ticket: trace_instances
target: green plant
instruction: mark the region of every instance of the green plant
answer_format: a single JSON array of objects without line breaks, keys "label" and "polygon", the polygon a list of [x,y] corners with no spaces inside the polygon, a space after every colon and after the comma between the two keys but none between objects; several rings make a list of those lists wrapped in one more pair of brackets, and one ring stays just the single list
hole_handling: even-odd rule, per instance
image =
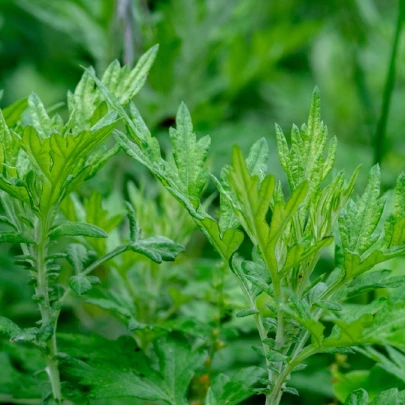
[{"label": "green plant", "polygon": [[[99,81],[93,69],[87,69],[74,93],[68,95],[69,117],[66,123],[57,114],[51,117],[35,94],[1,111],[0,128],[2,173],[0,177],[1,200],[5,215],[1,217],[0,241],[20,244],[23,253],[15,259],[28,270],[40,313],[39,328],[21,328],[7,318],[0,318],[0,332],[8,335],[12,343],[21,342],[27,345],[19,360],[29,372],[46,370],[52,390],[33,389],[22,401],[41,400],[43,404],[84,403],[94,399],[129,398],[130,404],[159,403],[181,405],[193,400],[206,405],[238,404],[254,394],[263,395],[266,405],[280,405],[284,394],[297,395],[298,391],[290,381],[291,375],[303,370],[306,362],[318,354],[362,354],[400,382],[405,383],[405,373],[398,359],[404,356],[404,336],[405,298],[400,294],[382,294],[369,303],[354,301],[365,292],[403,287],[404,280],[378,265],[405,253],[405,174],[399,175],[392,204],[380,196],[380,167],[372,167],[366,188],[361,198],[352,198],[359,169],[346,181],[344,172],[333,172],[337,146],[336,137],[328,141],[328,132],[320,117],[320,91],[314,91],[307,125],[292,128],[290,147],[281,129],[276,126],[279,159],[288,181],[288,190],[267,171],[269,151],[266,139],[259,139],[252,147],[246,160],[238,146],[233,147],[232,164],[224,167],[218,180],[206,165],[211,138],[196,138],[188,108],[182,103],[176,116],[176,127],[169,132],[172,149],[163,158],[158,140],[152,136],[131,99],[142,87],[157,51],[154,47],[141,58],[133,70],[113,62]],[[121,149],[148,169],[164,187],[159,204],[149,199],[139,190],[129,184],[127,210],[129,237],[118,228],[124,215],[120,207],[106,211],[102,195],[94,190],[84,202],[77,194],[80,186],[94,175]],[[112,341],[96,334],[56,333],[61,309],[71,291],[115,316],[130,332]],[[217,370],[211,365],[238,329],[237,324],[256,328],[257,343],[250,352],[261,360],[231,370]],[[198,227],[222,259],[220,265],[202,265],[188,259],[173,266],[155,266],[164,261],[173,261],[190,238],[194,227]],[[379,394],[335,384],[336,397],[347,405],[362,404],[390,405],[404,401],[404,392],[394,388]],[[203,201],[204,190],[212,179],[220,196],[218,220],[211,213],[212,196]],[[101,281],[90,272],[101,267],[110,269],[111,279],[104,288],[92,288]],[[196,282],[181,276],[190,267],[202,266],[203,277]],[[334,268],[322,267],[323,252],[334,252]],[[111,148],[102,146],[109,135],[113,133],[117,144]],[[32,377],[14,369],[14,374],[33,386]],[[363,377],[364,373],[345,373],[348,380]],[[104,242],[107,232],[113,235],[108,245]],[[12,394],[8,402],[19,402]]]},{"label": "green plant", "polygon": [[[174,259],[183,247],[163,237],[141,238],[132,208],[128,205],[130,237],[110,252],[94,252],[92,244],[82,237],[106,239],[107,233],[96,225],[80,221],[70,221],[63,216],[60,209],[66,197],[77,190],[82,184],[97,173],[119,150],[118,145],[111,148],[102,145],[120,121],[117,113],[109,110],[92,81],[89,73],[85,73],[75,91],[68,95],[69,118],[65,124],[58,114],[50,116],[35,93],[0,112],[0,152],[2,171],[0,178],[1,200],[5,215],[0,218],[4,228],[0,234],[1,242],[19,243],[23,254],[16,257],[16,261],[28,270],[31,284],[35,292],[33,299],[38,305],[40,316],[38,327],[21,328],[6,318],[0,318],[0,331],[9,335],[12,341],[29,342],[42,352],[46,360],[46,370],[51,386],[51,392],[45,395],[45,402],[63,404],[63,398],[59,367],[59,354],[56,333],[59,315],[66,298],[72,291],[79,295],[85,294],[101,281],[91,273],[105,262],[129,250],[145,256],[156,263]],[[103,76],[103,82],[110,90],[121,105],[126,105],[140,89],[156,54],[156,46],[143,56],[132,71],[116,62],[112,63]],[[68,282],[62,278],[60,261],[65,259],[72,266],[73,274],[68,277]],[[86,210],[88,216],[97,209],[96,200],[90,200]],[[76,242],[67,246],[59,239],[66,236],[75,238]],[[27,115],[22,114],[26,109]]]},{"label": "green plant", "polygon": [[[400,336],[403,308],[395,308],[389,300],[379,298],[359,309],[351,310],[341,304],[362,292],[384,287],[400,287],[404,281],[372,269],[377,265],[405,252],[402,229],[405,219],[405,176],[401,174],[396,185],[394,207],[385,220],[381,221],[385,201],[380,196],[380,170],[377,165],[371,169],[367,186],[363,195],[357,200],[351,199],[358,171],[357,169],[346,186],[344,172],[339,172],[328,182],[335,158],[337,143],[335,137],[330,141],[326,158],[324,152],[327,141],[327,130],[320,117],[320,101],[318,89],[314,91],[308,124],[299,129],[293,126],[290,148],[280,128],[276,127],[279,155],[282,166],[287,175],[291,195],[286,202],[281,185],[271,174],[266,174],[268,153],[265,139],[255,142],[246,161],[237,145],[233,150],[232,165],[223,169],[220,180],[212,176],[221,196],[221,214],[218,221],[208,214],[201,201],[202,192],[211,176],[205,166],[210,140],[208,136],[196,141],[189,112],[183,103],[178,110],[175,129],[170,130],[173,163],[162,158],[157,140],[151,136],[134,105],[129,105],[129,114],[113,100],[105,86],[93,75],[95,81],[105,99],[126,122],[129,138],[117,130],[116,139],[127,154],[147,167],[188,211],[202,231],[238,279],[248,307],[236,314],[237,317],[254,317],[262,346],[254,348],[264,357],[267,379],[261,380],[265,386],[259,391],[266,395],[266,404],[276,405],[280,403],[283,393],[298,394],[294,388],[286,385],[291,373],[301,368],[306,359],[318,353],[345,352],[354,347],[376,344],[385,344],[402,347]],[[323,248],[332,244],[335,238],[336,269],[330,271],[317,267]],[[245,233],[253,247],[251,257],[247,260],[237,254]],[[221,403],[214,390],[209,389],[207,404]],[[266,306],[258,308],[258,298],[265,295]],[[386,316],[395,309],[395,315]]]}]

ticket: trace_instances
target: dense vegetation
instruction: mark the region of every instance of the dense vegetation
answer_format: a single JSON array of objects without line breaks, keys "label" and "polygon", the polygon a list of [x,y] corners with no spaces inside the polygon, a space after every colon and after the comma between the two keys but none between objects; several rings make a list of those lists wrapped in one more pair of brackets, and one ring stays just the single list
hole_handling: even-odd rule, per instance
[{"label": "dense vegetation", "polygon": [[[50,1],[0,0],[2,24],[0,84],[3,88],[0,115],[0,236],[2,260],[0,290],[0,403],[23,404],[267,404],[306,404],[389,405],[405,403],[404,255],[405,189],[401,104],[403,77],[401,36],[405,5],[373,1],[314,2],[220,1],[106,1],[76,0]],[[322,89],[322,100],[329,131],[321,118],[320,92],[315,83]]]}]

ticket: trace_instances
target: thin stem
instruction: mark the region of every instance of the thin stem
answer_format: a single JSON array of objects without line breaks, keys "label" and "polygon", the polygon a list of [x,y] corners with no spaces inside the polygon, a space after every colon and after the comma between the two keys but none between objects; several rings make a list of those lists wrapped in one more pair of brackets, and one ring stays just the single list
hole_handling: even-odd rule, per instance
[{"label": "thin stem", "polygon": [[[267,334],[264,327],[260,314],[256,314],[258,315],[254,315],[256,325],[262,345],[263,352],[265,356],[267,370],[269,382],[273,382],[273,371],[269,368],[270,362],[268,359],[269,347],[262,341],[267,338]],[[242,289],[243,293],[250,305],[251,309],[257,309],[255,302],[253,298],[250,293],[246,280],[243,274],[236,268],[233,271],[239,274],[238,281],[239,279]],[[266,405],[271,405],[271,402],[269,402],[269,395],[266,395]]]},{"label": "thin stem", "polygon": [[52,335],[50,339],[47,343],[47,348],[46,359],[47,365],[46,370],[51,384],[53,396],[55,400],[58,404],[62,404],[63,400],[61,390],[60,374],[56,357],[58,353],[56,338],[56,329],[55,310],[51,309],[49,294],[49,288],[47,276],[46,260],[49,241],[48,235],[50,218],[50,213],[45,213],[38,221],[35,229],[37,245],[33,248],[33,252],[36,253],[37,277],[37,285],[36,290],[39,297],[39,305],[42,321],[42,326],[50,325],[52,328]]},{"label": "thin stem", "polygon": [[[82,273],[83,275],[87,275],[98,267],[100,266],[109,260],[121,254],[127,250],[128,249],[128,245],[124,245],[116,248],[102,257],[97,260],[87,267]],[[72,290],[69,288],[67,288],[62,296],[59,300],[60,304],[64,304],[63,303],[71,292]],[[55,317],[55,324],[56,324],[60,313],[60,309],[56,312]]]},{"label": "thin stem", "polygon": [[402,30],[404,17],[405,7],[402,0],[399,0],[399,7],[396,28],[391,53],[390,61],[385,83],[380,116],[377,126],[375,136],[374,164],[381,163],[384,155],[384,145],[386,137],[386,132],[389,113],[392,96],[394,88],[396,72],[396,61],[399,45],[400,35]]},{"label": "thin stem", "polygon": [[271,394],[268,403],[266,399],[266,404],[273,405],[279,405],[283,394],[282,388],[286,380],[291,373],[295,367],[307,358],[315,354],[317,349],[308,347],[302,352],[292,359],[279,376],[276,380]]}]

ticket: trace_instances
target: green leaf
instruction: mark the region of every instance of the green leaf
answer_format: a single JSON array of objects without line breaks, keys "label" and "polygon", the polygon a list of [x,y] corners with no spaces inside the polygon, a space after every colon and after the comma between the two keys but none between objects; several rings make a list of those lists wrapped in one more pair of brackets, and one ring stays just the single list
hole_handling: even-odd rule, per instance
[{"label": "green leaf", "polygon": [[179,253],[183,252],[185,248],[181,245],[174,242],[169,239],[162,236],[153,237],[141,240],[129,244],[128,248],[135,252],[143,255],[147,257],[151,260],[157,263],[161,263],[163,261],[174,261]]},{"label": "green leaf", "polygon": [[89,224],[85,223],[75,222],[65,220],[59,222],[50,229],[49,236],[55,238],[61,236],[84,236],[98,238],[106,238],[109,236],[103,230],[94,225]]},{"label": "green leaf", "polygon": [[399,279],[395,277],[389,278],[392,271],[387,269],[369,272],[360,277],[356,277],[349,285],[347,288],[347,297],[353,297],[359,294],[363,293],[367,291],[372,291],[376,290],[380,288],[396,288],[402,286],[405,281],[402,277]]},{"label": "green leaf", "polygon": [[260,378],[264,376],[265,372],[262,368],[256,367],[249,367],[247,368],[243,368],[230,376],[224,374],[220,374],[214,378],[207,396],[206,405],[220,405],[224,404],[231,405],[237,405],[254,394],[254,388]]},{"label": "green leaf", "polygon": [[50,137],[53,129],[53,122],[50,117],[49,117],[43,104],[39,98],[36,94],[32,93],[28,98],[28,111],[31,119],[32,125],[35,129],[41,139]]},{"label": "green leaf", "polygon": [[210,142],[210,137],[206,136],[197,141],[196,135],[193,131],[193,127],[190,114],[184,103],[182,103],[178,110],[176,118],[176,129],[170,128],[170,138],[172,143],[174,160],[178,171],[178,176],[184,189],[182,190],[190,200],[194,207],[198,207],[201,193],[207,182],[209,177],[208,169],[204,165],[207,158]]},{"label": "green leaf", "polygon": [[395,189],[394,202],[393,213],[386,219],[385,224],[385,240],[388,247],[401,246],[405,244],[405,177],[405,173],[402,173],[398,178]]},{"label": "green leaf", "polygon": [[[135,397],[149,401],[161,401],[170,405],[188,405],[186,397],[189,384],[196,370],[200,367],[206,356],[204,352],[192,349],[187,342],[182,339],[165,338],[155,342],[151,358],[147,357],[137,346],[134,340],[128,336],[123,336],[115,341],[110,341],[99,336],[61,335],[59,338],[62,351],[70,353],[74,357],[60,358],[61,362],[67,375],[77,380],[89,397],[94,399],[107,398]],[[153,369],[151,364],[157,364],[158,370]]]},{"label": "green leaf", "polygon": [[58,133],[52,133],[52,136],[43,139],[34,127],[25,126],[21,145],[27,154],[31,162],[37,170],[38,175],[41,175],[43,182],[43,189],[41,197],[41,208],[45,208],[51,206],[56,202],[61,200],[64,196],[67,186],[72,192],[72,183],[77,186],[82,183],[74,180],[79,175],[83,177],[82,170],[86,170],[84,178],[91,177],[95,170],[99,168],[99,163],[88,162],[91,152],[103,142],[111,133],[117,123],[117,115],[114,111],[107,115],[89,130],[83,131],[76,135],[70,134],[64,136]]},{"label": "green leaf", "polygon": [[253,144],[249,152],[249,154],[246,160],[247,170],[253,175],[259,176],[262,181],[267,173],[268,165],[269,151],[268,144],[265,138],[261,138]]},{"label": "green leaf", "polygon": [[344,405],[367,405],[368,403],[368,396],[367,392],[363,389],[358,389],[348,396],[346,400]]},{"label": "green leaf", "polygon": [[140,231],[138,227],[137,221],[136,219],[135,212],[134,208],[132,204],[126,201],[127,215],[129,223],[130,233],[130,240],[131,242],[135,242],[138,240]]},{"label": "green leaf", "polygon": [[36,244],[35,240],[30,236],[17,232],[9,231],[11,232],[0,232],[0,243],[5,243],[3,242],[12,243],[21,243],[32,244]]},{"label": "green leaf", "polygon": [[299,396],[299,394],[298,390],[292,387],[284,387],[283,390],[283,392],[288,393],[292,395]]},{"label": "green leaf", "polygon": [[227,229],[221,236],[218,223],[213,219],[209,217],[205,217],[202,221],[198,220],[195,222],[200,226],[202,231],[209,241],[227,262],[231,259],[233,254],[238,248],[241,244],[244,237],[242,232],[238,230],[232,229]]},{"label": "green leaf", "polygon": [[288,248],[286,259],[283,267],[280,272],[284,273],[300,264],[304,260],[308,257],[319,251],[324,247],[330,245],[333,241],[333,237],[331,236],[329,237],[325,237],[321,240],[317,242],[313,245],[308,247],[306,244],[298,243]]},{"label": "green leaf", "polygon": [[287,358],[287,356],[286,356],[281,353],[274,350],[269,350],[266,356],[267,359],[272,362],[282,362],[286,360]]},{"label": "green leaf", "polygon": [[239,147],[234,146],[232,157],[232,168],[228,173],[228,181],[240,205],[237,212],[240,221],[252,239],[255,241],[256,245],[260,245],[262,250],[268,239],[269,227],[266,221],[266,215],[269,208],[274,189],[275,183],[274,176],[270,175],[266,176],[261,183],[258,175],[252,175],[249,171],[241,151]]},{"label": "green leaf", "polygon": [[339,220],[339,228],[343,247],[346,251],[350,251],[361,255],[371,247],[376,242],[379,237],[375,232],[383,211],[385,201],[379,198],[380,192],[380,169],[377,164],[370,171],[369,177],[366,189],[364,193],[357,204],[351,199],[346,209],[342,210],[341,216]]},{"label": "green leaf", "polygon": [[313,93],[308,121],[308,125],[303,125],[301,130],[294,126],[291,135],[291,148],[289,149],[286,139],[280,127],[276,125],[276,133],[279,157],[283,168],[287,175],[291,190],[296,190],[299,185],[305,181],[309,182],[307,201],[311,201],[312,197],[316,194],[322,182],[332,169],[336,154],[336,149],[337,145],[336,138],[332,139],[329,145],[327,159],[323,158],[328,135],[327,129],[321,120],[320,96],[319,89],[315,88]]},{"label": "green leaf", "polygon": [[78,244],[70,244],[67,249],[66,254],[66,258],[71,265],[73,266],[77,273],[79,273],[83,271],[87,258],[87,252],[86,248],[82,245]]},{"label": "green leaf", "polygon": [[73,276],[69,278],[69,285],[70,287],[76,294],[81,295],[85,294],[92,289],[92,285],[94,284],[98,284],[101,282],[100,281],[97,277],[93,276],[86,276],[79,274],[80,275]]},{"label": "green leaf", "polygon": [[375,398],[374,399],[370,404],[371,405],[386,405],[397,404],[401,405],[405,403],[405,391],[403,391],[399,392],[397,388],[394,388],[384,391]]},{"label": "green leaf", "polygon": [[121,68],[118,61],[112,62],[106,70],[102,78],[102,82],[112,93],[118,100],[121,105],[126,106],[129,102],[140,90],[143,86],[156,57],[159,47],[158,45],[155,45],[142,55],[134,68],[130,70],[125,66]]},{"label": "green leaf", "polygon": [[255,315],[261,313],[256,309],[246,309],[239,311],[234,315],[238,318],[241,318],[246,317],[251,315]]},{"label": "green leaf", "polygon": [[0,334],[4,334],[10,337],[10,338],[21,333],[21,330],[15,323],[8,319],[4,317],[0,317]]},{"label": "green leaf", "polygon": [[293,216],[298,210],[305,198],[308,190],[308,183],[305,182],[298,186],[291,196],[287,203],[280,201],[275,204],[273,211],[272,219],[267,244],[269,248],[274,248],[275,245],[285,229],[285,228]]},{"label": "green leaf", "polygon": [[190,346],[185,341],[167,338],[159,341],[155,345],[155,351],[159,359],[159,368],[161,373],[168,388],[166,391],[175,405],[189,405],[186,397],[189,385],[191,380],[194,375],[196,369],[201,366],[206,356],[201,350],[191,350]]},{"label": "green leaf", "polygon": [[19,100],[7,107],[2,110],[3,115],[6,122],[9,127],[12,127],[20,121],[22,113],[27,109],[28,103],[28,98],[24,98]]}]

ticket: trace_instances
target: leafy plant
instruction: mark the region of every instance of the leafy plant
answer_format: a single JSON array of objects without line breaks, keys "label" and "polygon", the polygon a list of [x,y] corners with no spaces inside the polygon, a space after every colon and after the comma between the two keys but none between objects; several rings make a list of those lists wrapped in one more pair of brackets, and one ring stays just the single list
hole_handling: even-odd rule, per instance
[{"label": "leafy plant", "polygon": [[[23,328],[6,318],[0,318],[0,331],[10,337],[4,367],[11,379],[20,376],[32,389],[31,398],[42,396],[42,403],[86,403],[92,399],[128,398],[140,404],[150,401],[175,405],[194,400],[207,405],[238,404],[254,394],[263,395],[266,405],[280,405],[284,394],[299,395],[290,376],[301,371],[314,355],[360,353],[375,362],[379,368],[405,382],[399,360],[403,355],[405,301],[399,296],[376,295],[368,304],[355,301],[361,294],[404,286],[404,280],[377,266],[405,253],[405,174],[398,177],[392,208],[380,194],[380,168],[372,167],[364,193],[357,199],[353,195],[359,168],[349,177],[333,170],[337,148],[336,137],[328,141],[328,132],[320,116],[320,96],[317,88],[313,94],[308,122],[300,128],[293,126],[289,142],[278,125],[276,131],[279,160],[287,178],[288,189],[267,172],[269,152],[266,139],[259,139],[251,148],[246,159],[238,146],[233,147],[231,164],[224,167],[217,179],[207,167],[210,137],[197,138],[188,108],[181,103],[176,116],[176,127],[169,130],[171,150],[162,152],[158,140],[152,136],[132,100],[144,83],[157,51],[154,47],[143,56],[133,70],[113,62],[99,80],[91,67],[85,72],[74,93],[68,95],[69,118],[65,123],[58,114],[51,116],[35,94],[1,111],[0,127],[2,172],[0,176],[1,201],[4,208],[0,241],[20,244],[23,253],[15,259],[28,270],[40,316],[38,327]],[[85,202],[80,200],[76,191],[121,149],[149,170],[163,187],[160,204],[150,200],[132,184],[128,186],[129,202],[125,205],[128,236],[116,229],[124,216],[121,209],[106,211],[101,193],[93,191]],[[58,319],[64,302],[72,291],[94,306],[113,314],[127,328],[128,334],[112,341],[95,334],[65,333],[56,335]],[[220,266],[208,264],[210,275],[192,288],[181,274],[188,266],[156,266],[174,260],[190,239],[195,226],[200,229],[221,259]],[[219,372],[211,366],[238,326],[256,329],[257,341],[250,353],[261,361],[238,366],[233,372]],[[379,394],[343,387],[337,396],[348,405],[403,403],[403,391],[394,388]],[[34,358],[39,370],[46,370],[52,391],[43,393],[23,371],[36,369],[27,359],[38,349],[42,356]],[[16,354],[9,348],[19,341],[27,344],[23,370],[13,370],[12,359]],[[211,179],[219,195],[218,219],[212,213],[212,197],[203,198]],[[91,272],[105,265],[111,272],[111,285],[93,288],[102,281]],[[326,269],[321,262],[324,251],[334,251],[335,267]],[[109,149],[104,143],[111,133],[118,144]],[[226,290],[237,283],[239,292]],[[113,234],[110,243],[104,243],[108,234]],[[346,373],[348,380],[360,374]],[[387,352],[376,350],[383,345]]]},{"label": "leafy plant", "polygon": [[[1,242],[20,243],[22,254],[16,257],[16,262],[26,267],[35,293],[32,298],[38,305],[40,316],[38,327],[21,328],[6,318],[0,318],[0,331],[8,335],[12,342],[26,342],[38,348],[46,358],[46,370],[51,386],[51,392],[45,395],[45,403],[64,403],[60,375],[56,332],[59,315],[66,298],[72,291],[78,295],[87,294],[95,284],[100,283],[99,277],[89,274],[111,258],[129,250],[144,256],[157,263],[167,260],[173,260],[183,247],[163,237],[142,238],[137,231],[134,215],[129,205],[130,239],[113,250],[98,255],[88,247],[84,237],[95,238],[107,238],[107,233],[96,225],[80,221],[72,221],[64,218],[60,209],[65,198],[98,172],[110,158],[118,152],[119,146],[107,148],[103,143],[121,121],[116,112],[110,111],[91,79],[90,74],[85,72],[74,93],[68,94],[69,118],[65,124],[58,114],[50,116],[39,98],[34,94],[4,109],[0,114],[0,157],[2,169],[0,177],[1,200],[5,214],[1,220],[3,228],[0,234]],[[140,89],[156,54],[155,47],[142,57],[132,71],[114,62],[107,69],[102,80],[121,105],[125,106]],[[74,271],[66,284],[61,279],[61,261],[66,259]],[[60,240],[65,237],[74,237],[76,242],[67,246]]]},{"label": "leafy plant", "polygon": [[[398,338],[401,321],[387,320],[388,303],[382,297],[354,312],[342,305],[347,299],[367,288],[374,289],[379,287],[371,270],[378,264],[404,253],[404,242],[400,225],[403,220],[404,176],[399,177],[396,189],[394,209],[385,221],[384,229],[379,226],[385,202],[380,196],[380,171],[378,165],[371,169],[366,189],[360,200],[351,200],[358,169],[345,185],[345,174],[341,171],[325,184],[333,167],[337,145],[335,137],[330,141],[326,157],[327,130],[320,117],[320,99],[318,89],[314,91],[308,123],[300,128],[293,126],[290,148],[280,128],[276,127],[280,161],[288,179],[290,196],[286,201],[282,187],[271,174],[266,174],[268,153],[265,140],[260,140],[252,147],[246,161],[237,145],[233,150],[232,165],[223,168],[220,181],[211,175],[221,196],[221,214],[218,222],[207,212],[201,201],[201,194],[210,177],[205,163],[209,145],[208,136],[197,140],[187,108],[182,104],[177,112],[176,129],[169,130],[172,147],[172,161],[161,158],[159,145],[149,132],[134,105],[130,105],[128,113],[112,98],[107,88],[93,75],[95,82],[108,103],[126,122],[129,137],[116,130],[116,139],[129,156],[146,166],[167,189],[188,211],[202,231],[238,279],[246,300],[247,308],[237,313],[238,317],[254,317],[261,343],[257,350],[262,354],[267,371],[267,378],[261,391],[266,397],[266,404],[279,405],[283,393],[298,394],[294,388],[286,385],[290,374],[308,358],[318,353],[349,350],[353,346],[389,343],[395,347],[403,344]],[[323,248],[331,244],[336,236],[336,267],[331,273],[316,269]],[[245,232],[253,247],[251,258],[246,260],[236,253],[244,237]],[[403,281],[389,277],[387,287],[398,287]],[[267,309],[258,307],[258,298],[262,294],[265,298]],[[331,331],[327,333],[329,324],[334,325]]]}]

